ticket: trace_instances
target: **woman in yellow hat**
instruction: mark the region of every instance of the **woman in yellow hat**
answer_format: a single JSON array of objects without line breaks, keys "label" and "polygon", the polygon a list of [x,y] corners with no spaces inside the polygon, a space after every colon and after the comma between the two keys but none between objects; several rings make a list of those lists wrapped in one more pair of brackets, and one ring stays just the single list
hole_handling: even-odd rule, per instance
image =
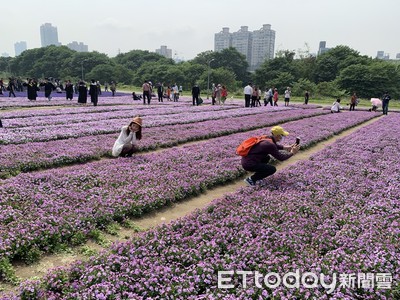
[{"label": "woman in yellow hat", "polygon": [[118,138],[115,142],[112,151],[112,155],[115,157],[132,157],[133,153],[137,151],[136,145],[138,140],[141,140],[142,136],[141,129],[142,131],[142,120],[138,115],[127,125],[122,127],[120,134]]}]

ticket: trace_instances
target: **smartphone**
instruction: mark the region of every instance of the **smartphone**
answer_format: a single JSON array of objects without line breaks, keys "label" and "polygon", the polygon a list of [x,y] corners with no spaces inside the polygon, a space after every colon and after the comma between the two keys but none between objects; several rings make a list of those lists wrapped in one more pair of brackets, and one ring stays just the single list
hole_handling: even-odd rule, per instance
[{"label": "smartphone", "polygon": [[296,142],[296,145],[298,145],[300,144],[300,137],[297,137],[296,140],[295,144]]}]

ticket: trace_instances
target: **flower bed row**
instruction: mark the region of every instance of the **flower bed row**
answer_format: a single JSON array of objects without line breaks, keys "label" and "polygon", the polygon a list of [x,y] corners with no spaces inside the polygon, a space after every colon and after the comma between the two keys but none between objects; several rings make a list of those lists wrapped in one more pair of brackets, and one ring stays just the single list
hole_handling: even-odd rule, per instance
[{"label": "flower bed row", "polygon": [[[105,118],[103,119],[71,124],[66,121],[62,124],[52,125],[33,126],[18,128],[6,128],[0,131],[0,144],[21,143],[25,143],[35,141],[46,141],[91,135],[95,135],[118,132],[122,125],[127,125],[135,114],[133,112],[130,116],[125,116],[120,119],[111,119]],[[198,122],[207,120],[262,113],[266,111],[260,110],[251,110],[242,108],[237,109],[204,111],[195,113],[189,112],[181,113],[177,115],[152,115],[143,117],[143,127],[150,127],[180,123],[181,124]],[[292,110],[289,108],[275,108],[269,111]],[[77,118],[74,114],[71,119]]]},{"label": "flower bed row", "polygon": [[[55,98],[53,94],[53,99],[49,102],[47,98],[42,97],[38,97],[36,101],[29,101],[25,96],[13,97],[0,97],[0,101],[1,107],[6,108],[35,107],[39,107],[68,106],[78,106],[83,104],[77,104],[77,99],[76,95],[72,101],[65,99],[65,95],[62,97],[56,97]],[[109,94],[108,95],[99,97],[98,106],[119,105],[124,105],[129,104],[138,105],[142,104],[142,101],[133,101],[131,94],[122,93],[118,93],[114,97]],[[163,102],[162,105],[168,105],[174,102]],[[151,103],[156,104],[157,100],[153,98]],[[89,96],[87,104],[92,106]]]},{"label": "flower bed row", "polygon": [[[22,110],[7,113],[2,115],[3,126],[7,128],[34,126],[47,126],[61,124],[76,123],[107,119],[126,118],[128,116],[140,115],[141,117],[145,116],[160,115],[166,115],[186,113],[196,113],[208,111],[225,111],[239,108],[236,106],[173,106],[161,106],[156,108],[149,106],[134,106],[120,105],[122,106],[105,107],[98,111],[96,107],[59,108],[57,109],[45,109],[32,111]],[[250,110],[242,113],[251,113]],[[258,113],[253,111],[252,113]]]},{"label": "flower bed row", "polygon": [[[189,216],[147,232],[129,242],[113,244],[111,251],[92,258],[88,263],[79,262],[67,268],[61,268],[50,273],[40,281],[25,282],[15,299],[234,299],[395,299],[399,297],[400,252],[399,224],[400,210],[400,191],[399,162],[400,141],[392,132],[400,132],[400,118],[396,115],[390,115],[374,124],[365,127],[325,149],[308,161],[299,162],[269,179],[267,187],[244,188],[212,203],[209,207],[195,212]],[[254,271],[264,276],[273,272],[282,278],[286,273],[298,271],[302,274],[309,271],[317,276],[316,286],[307,287],[298,280],[299,286],[285,287],[282,281],[274,287],[260,280],[257,286],[254,282]],[[242,276],[232,274],[224,284],[232,284],[234,288],[218,288],[218,271],[249,271],[247,286],[243,285]],[[327,285],[322,286],[318,280],[323,274]]]},{"label": "flower bed row", "polygon": [[[265,128],[254,131],[230,135],[195,144],[170,149],[157,153],[138,155],[130,159],[123,158],[99,161],[70,167],[20,175],[2,182],[0,186],[0,204],[2,211],[0,218],[0,258],[20,258],[27,259],[36,255],[40,251],[48,251],[59,244],[73,241],[78,236],[87,236],[95,227],[103,227],[113,220],[121,221],[128,216],[138,216],[144,213],[199,193],[208,188],[239,177],[245,173],[240,165],[240,157],[236,156],[234,151],[238,144],[250,135],[259,135],[265,133]],[[304,147],[331,136],[333,131],[319,130],[330,124],[337,124],[336,131],[340,131],[355,125],[357,120],[344,118],[343,115],[329,115],[322,116],[291,122],[284,125],[293,136],[301,135]]]},{"label": "flower bed row", "polygon": [[[76,95],[72,101],[65,99],[65,95],[62,97],[54,97],[55,94],[53,94],[53,98],[50,102],[46,98],[40,97],[35,101],[29,101],[25,96],[11,97],[0,97],[0,106],[4,109],[9,109],[25,107],[42,107],[65,106],[81,106],[82,104],[77,104],[77,99]],[[107,106],[119,105],[123,105],[130,104],[140,106],[144,104],[142,100],[137,101],[133,101],[131,94],[123,93],[116,93],[118,94],[114,97],[109,94],[99,97],[98,102],[98,107]],[[168,101],[165,98],[163,102],[158,102],[157,98],[152,98],[151,103],[152,106],[179,105],[192,105],[192,101],[191,97],[180,96],[178,102]],[[211,104],[211,99],[203,99],[203,104]],[[87,105],[92,105],[89,96],[88,100]],[[244,106],[244,98],[240,103]],[[225,104],[230,106],[230,103]],[[233,105],[237,104],[231,103]]]},{"label": "flower bed row", "polygon": [[[116,133],[67,139],[54,141],[4,145],[0,154],[0,178],[5,178],[9,176],[18,174],[20,172],[26,172],[34,170],[84,162],[106,156],[111,156],[111,148],[117,136]],[[198,122],[194,127],[193,124],[178,124],[147,128],[143,129],[143,138],[139,145],[139,151],[153,150],[159,147],[168,147],[191,141],[211,138],[262,127],[269,126],[279,123],[324,114],[321,110],[304,110],[296,111],[292,110],[288,111],[271,113],[264,112],[259,114]]]}]

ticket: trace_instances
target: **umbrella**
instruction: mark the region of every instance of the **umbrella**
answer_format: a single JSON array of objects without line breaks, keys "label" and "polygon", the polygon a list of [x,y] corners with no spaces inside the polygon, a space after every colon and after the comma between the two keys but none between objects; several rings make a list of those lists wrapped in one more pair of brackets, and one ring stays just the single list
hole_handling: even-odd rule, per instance
[{"label": "umbrella", "polygon": [[371,98],[370,102],[371,102],[373,106],[378,106],[376,107],[382,106],[382,101],[378,98]]}]

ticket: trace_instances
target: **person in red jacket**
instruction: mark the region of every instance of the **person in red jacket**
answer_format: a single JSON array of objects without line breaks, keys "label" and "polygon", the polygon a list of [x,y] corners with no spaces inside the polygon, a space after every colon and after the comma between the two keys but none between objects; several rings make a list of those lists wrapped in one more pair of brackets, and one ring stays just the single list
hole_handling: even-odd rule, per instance
[{"label": "person in red jacket", "polygon": [[[283,142],[284,137],[288,136],[290,134],[280,126],[275,126],[271,128],[271,135],[268,140],[264,140],[253,146],[250,150],[247,156],[243,156],[241,162],[242,166],[246,171],[255,172],[253,175],[245,179],[244,180],[247,185],[255,186],[257,181],[261,180],[275,173],[277,168],[269,163],[270,155],[280,161],[287,160],[299,151],[300,147],[299,145],[295,143],[291,145],[283,146],[277,142]],[[284,150],[286,151],[279,151]]]}]

